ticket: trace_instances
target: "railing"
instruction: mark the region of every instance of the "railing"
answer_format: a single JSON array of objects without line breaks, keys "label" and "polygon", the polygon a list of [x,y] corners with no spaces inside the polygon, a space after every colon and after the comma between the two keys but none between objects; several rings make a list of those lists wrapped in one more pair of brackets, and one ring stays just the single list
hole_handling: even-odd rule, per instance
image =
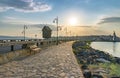
[{"label": "railing", "polygon": [[[17,45],[20,45],[21,46],[20,49],[24,49],[24,48],[27,48],[27,46],[29,46],[29,45],[34,45],[34,44],[38,46],[52,45],[53,43],[56,44],[56,38],[50,38],[50,39],[28,39],[28,40],[19,40],[17,39],[17,40],[9,40],[7,39],[7,40],[0,40],[0,53],[5,53],[5,51],[8,51],[9,52],[9,51],[13,51],[18,49],[15,49],[15,48]],[[71,39],[69,38],[69,39],[66,39],[66,38],[59,38],[59,41],[68,41],[68,40],[70,41]],[[6,49],[9,49],[9,50],[6,50]],[[2,50],[5,50],[5,51]],[[5,48],[6,47],[6,48]],[[4,49],[3,48],[4,48]]]},{"label": "railing", "polygon": [[[56,37],[52,37],[54,38],[44,39],[28,39],[24,40],[20,39],[14,40],[16,39],[12,40],[8,39],[4,40],[0,40],[0,47],[7,46],[11,46],[11,51],[14,51],[14,46],[17,45],[22,45],[22,48],[26,48],[28,46],[26,45],[31,45],[36,44],[38,46],[44,44],[45,42],[47,46],[48,43],[48,45],[52,43],[56,43],[57,39]],[[112,37],[110,36],[73,36],[69,37],[60,37],[59,36],[58,41],[72,41],[76,40],[87,41],[112,41]],[[120,41],[120,39],[117,40]]]},{"label": "railing", "polygon": [[[77,40],[87,40],[96,41],[94,40],[99,41],[112,41],[113,39],[113,37],[111,36],[70,36],[68,37],[58,37],[58,41],[64,41]],[[47,39],[25,39],[27,40],[20,39],[15,39],[17,40],[13,39],[13,40],[8,39],[0,40],[0,44],[3,43],[15,42],[19,43],[18,42],[24,43],[25,42],[35,42],[33,43],[44,41],[56,41],[57,38],[55,37]],[[120,41],[120,37],[119,39],[116,41]]]}]

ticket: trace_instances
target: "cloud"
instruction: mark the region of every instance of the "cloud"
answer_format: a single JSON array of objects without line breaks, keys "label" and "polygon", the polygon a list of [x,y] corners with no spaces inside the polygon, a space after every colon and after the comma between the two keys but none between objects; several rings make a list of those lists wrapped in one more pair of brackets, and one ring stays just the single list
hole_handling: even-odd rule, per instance
[{"label": "cloud", "polygon": [[56,31],[56,26],[55,25],[47,24],[33,24],[29,26],[36,27],[41,29],[45,26],[49,26],[53,31]]},{"label": "cloud", "polygon": [[107,18],[103,18],[98,24],[102,24],[109,23],[120,23],[120,17],[105,17]]},{"label": "cloud", "polygon": [[39,2],[35,2],[32,0],[0,0],[0,12],[5,11],[11,9],[12,9],[16,11],[25,12],[41,12],[50,10],[53,8],[51,6],[46,4],[46,3]]},{"label": "cloud", "polygon": [[19,25],[26,24],[34,24],[39,23],[39,22],[28,20],[23,20],[25,19],[21,20],[17,19],[12,18],[14,19],[10,18],[10,21],[9,19],[1,20],[2,23],[10,24],[14,25],[13,24]]},{"label": "cloud", "polygon": [[13,26],[13,24],[17,25],[30,24],[38,24],[39,22],[40,21],[32,20],[31,20],[20,18],[15,17],[5,16],[4,19],[0,20],[0,25],[1,23],[8,24],[12,24]]},{"label": "cloud", "polygon": [[7,16],[3,17],[8,20],[16,20],[18,18]]}]

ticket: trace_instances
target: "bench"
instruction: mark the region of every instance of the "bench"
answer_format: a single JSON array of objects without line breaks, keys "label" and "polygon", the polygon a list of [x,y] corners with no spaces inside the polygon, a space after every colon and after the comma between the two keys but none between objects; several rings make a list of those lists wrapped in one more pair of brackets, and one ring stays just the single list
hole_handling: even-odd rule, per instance
[{"label": "bench", "polygon": [[41,49],[35,45],[32,45],[30,46],[29,47],[31,55],[33,51],[34,53],[34,54],[40,51]]}]

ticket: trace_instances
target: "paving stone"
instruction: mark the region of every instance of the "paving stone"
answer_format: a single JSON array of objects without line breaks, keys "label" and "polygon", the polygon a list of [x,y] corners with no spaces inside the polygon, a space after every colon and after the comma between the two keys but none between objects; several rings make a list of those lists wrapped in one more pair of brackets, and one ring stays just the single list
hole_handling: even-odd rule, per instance
[{"label": "paving stone", "polygon": [[66,74],[64,72],[59,74],[61,75],[59,76],[64,77]]},{"label": "paving stone", "polygon": [[76,78],[73,76],[69,77],[72,78]]},{"label": "paving stone", "polygon": [[13,61],[6,64],[0,65],[0,78],[84,78],[83,76],[80,68],[72,51],[72,42],[67,42],[69,43],[64,43],[57,45],[59,46],[54,45],[56,46],[51,46],[43,50],[39,53],[35,55],[30,56],[22,60],[17,61]]}]

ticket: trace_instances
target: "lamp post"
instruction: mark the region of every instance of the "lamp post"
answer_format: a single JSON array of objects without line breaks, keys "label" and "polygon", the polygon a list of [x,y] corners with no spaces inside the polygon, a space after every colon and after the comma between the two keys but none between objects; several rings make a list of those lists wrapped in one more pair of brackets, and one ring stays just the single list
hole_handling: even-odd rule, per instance
[{"label": "lamp post", "polygon": [[53,21],[53,23],[56,23],[57,29],[57,34],[56,45],[58,45],[58,15]]},{"label": "lamp post", "polygon": [[27,25],[24,25],[24,31],[23,29],[24,38],[24,42],[25,40],[26,36],[25,38],[26,34]]},{"label": "lamp post", "polygon": [[66,37],[66,43],[67,41],[67,36],[68,32],[67,29],[67,25],[65,29]]},{"label": "lamp post", "polygon": [[58,16],[57,19],[57,23],[56,21],[57,29],[57,46],[58,44]]},{"label": "lamp post", "polygon": [[37,41],[37,34],[35,34],[35,38]]}]

